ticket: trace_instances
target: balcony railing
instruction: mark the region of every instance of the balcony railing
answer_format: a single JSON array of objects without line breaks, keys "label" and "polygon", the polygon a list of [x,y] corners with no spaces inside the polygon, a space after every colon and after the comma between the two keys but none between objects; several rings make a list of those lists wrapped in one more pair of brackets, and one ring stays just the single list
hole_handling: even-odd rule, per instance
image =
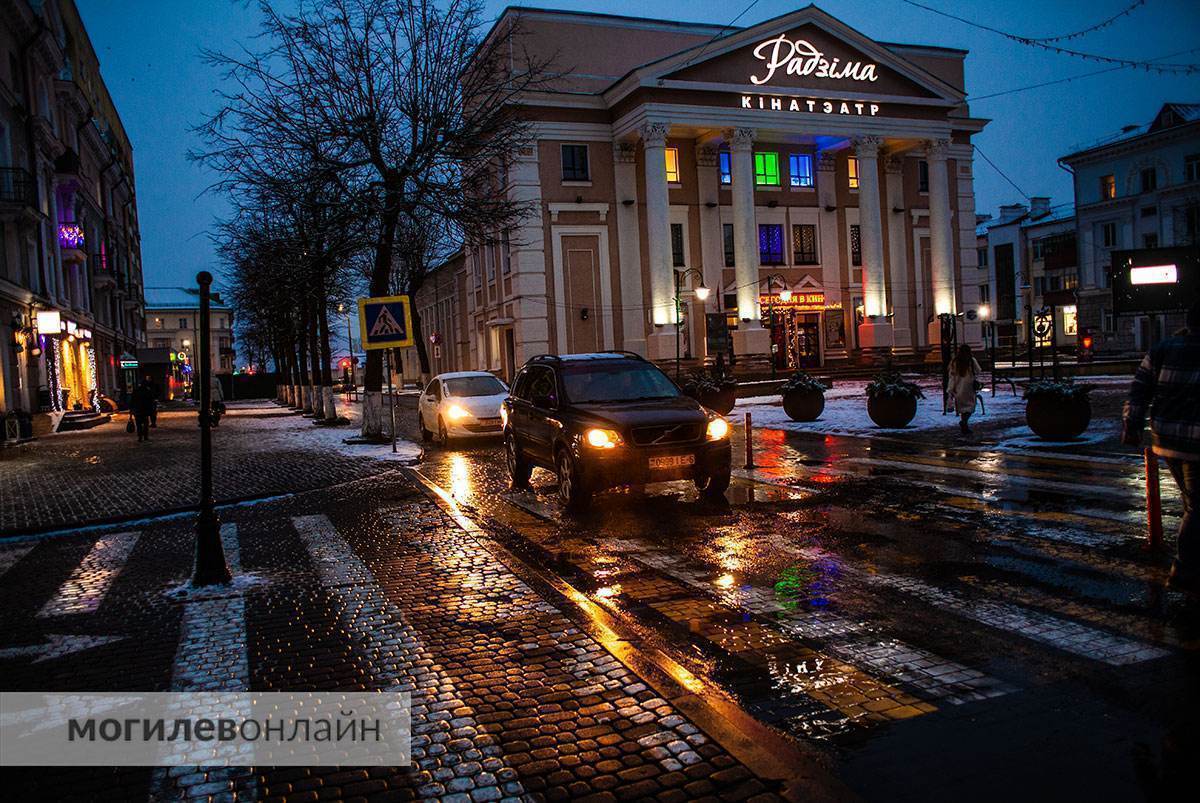
[{"label": "balcony railing", "polygon": [[32,208],[36,206],[36,186],[32,174],[23,168],[15,167],[0,167],[0,204]]}]

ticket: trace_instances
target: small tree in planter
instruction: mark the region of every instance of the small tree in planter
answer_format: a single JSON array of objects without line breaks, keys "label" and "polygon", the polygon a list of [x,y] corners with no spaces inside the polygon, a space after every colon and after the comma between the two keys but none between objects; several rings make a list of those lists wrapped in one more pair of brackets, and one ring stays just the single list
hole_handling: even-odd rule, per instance
[{"label": "small tree in planter", "polygon": [[886,370],[876,376],[866,389],[868,414],[875,424],[883,428],[901,428],[907,426],[916,414],[918,399],[926,398],[918,385],[903,379],[899,372]]},{"label": "small tree in planter", "polygon": [[736,404],[738,382],[731,376],[720,376],[705,370],[698,370],[691,373],[682,385],[682,391],[705,407],[726,416]]},{"label": "small tree in planter", "polygon": [[1045,440],[1060,441],[1074,439],[1086,431],[1091,419],[1091,409],[1089,397],[1092,385],[1077,385],[1070,381],[1041,380],[1027,385],[1023,395],[1027,402],[1026,413],[1027,424],[1036,435]]},{"label": "small tree in planter", "polygon": [[825,386],[805,372],[801,371],[796,373],[782,385],[780,389],[784,410],[792,420],[804,422],[815,421],[824,410],[824,396]]}]

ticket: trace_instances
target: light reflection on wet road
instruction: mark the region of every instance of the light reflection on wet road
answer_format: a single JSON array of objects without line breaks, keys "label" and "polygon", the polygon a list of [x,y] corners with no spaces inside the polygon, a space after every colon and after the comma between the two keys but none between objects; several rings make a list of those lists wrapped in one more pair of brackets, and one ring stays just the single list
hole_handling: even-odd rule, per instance
[{"label": "light reflection on wet road", "polygon": [[[756,470],[737,470],[725,505],[702,502],[687,482],[601,495],[586,516],[566,517],[554,499],[554,476],[535,470],[532,491],[510,492],[499,447],[489,442],[429,450],[419,470],[467,509],[500,526],[505,545],[558,576],[618,615],[698,676],[716,683],[754,716],[795,735],[825,743],[849,783],[868,797],[896,799],[897,787],[924,799],[978,794],[979,779],[1003,774],[1009,785],[1098,800],[1138,796],[1134,757],[1149,755],[1153,762],[1174,718],[1192,710],[1199,687],[1187,666],[1199,644],[1196,612],[1181,596],[1163,591],[1164,560],[1142,553],[1140,465],[1124,457],[1090,457],[928,445],[897,439],[813,437],[766,429],[756,432]],[[1178,498],[1164,486],[1168,532],[1178,514]],[[958,756],[957,775],[940,771],[949,756]],[[735,432],[734,455],[743,454]]]}]

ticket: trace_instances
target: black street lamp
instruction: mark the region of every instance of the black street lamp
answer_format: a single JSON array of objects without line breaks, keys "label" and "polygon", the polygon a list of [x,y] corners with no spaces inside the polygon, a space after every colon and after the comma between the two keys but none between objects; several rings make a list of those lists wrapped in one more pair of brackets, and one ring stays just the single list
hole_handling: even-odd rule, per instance
[{"label": "black street lamp", "polygon": [[791,293],[787,286],[787,279],[781,274],[776,273],[766,277],[768,301],[768,329],[770,338],[769,355],[772,381],[776,378],[776,348],[775,339],[774,296],[772,290],[774,284],[777,280],[781,286],[780,299],[786,303],[790,301]]},{"label": "black street lamp", "polygon": [[198,520],[193,585],[197,587],[230,582],[231,576],[220,539],[219,524],[215,511],[212,484],[212,448],[211,427],[212,423],[211,372],[210,289],[213,278],[206,270],[197,275],[200,292],[199,324],[197,334],[197,348],[199,352],[198,381],[200,385],[200,400],[199,421],[201,437],[200,472],[200,508]]},{"label": "black street lamp", "polygon": [[985,345],[989,347],[991,366],[991,395],[995,398],[996,388],[996,334],[995,321],[991,320],[991,310],[989,304],[981,304],[978,310],[979,315],[983,323],[985,339]]},{"label": "black street lamp", "polygon": [[674,271],[674,291],[676,348],[675,371],[675,379],[677,383],[680,379],[680,334],[682,314],[682,308],[681,295],[683,282],[690,276],[694,276],[699,279],[699,285],[692,290],[696,298],[703,302],[707,300],[710,291],[704,284],[702,272],[695,268]]}]

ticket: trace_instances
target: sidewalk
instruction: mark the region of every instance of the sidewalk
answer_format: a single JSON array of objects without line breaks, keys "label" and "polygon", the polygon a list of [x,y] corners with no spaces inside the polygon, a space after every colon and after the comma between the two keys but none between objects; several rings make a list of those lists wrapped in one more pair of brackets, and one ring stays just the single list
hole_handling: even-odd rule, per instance
[{"label": "sidewalk", "polygon": [[169,594],[188,578],[193,546],[192,523],[165,519],[137,527],[0,544],[0,663],[8,690],[91,691],[215,689],[229,690],[409,689],[413,695],[413,768],[257,768],[252,772],[129,769],[7,770],[5,779],[20,799],[147,799],[223,799],[312,800],[332,797],[389,800],[440,797],[445,800],[548,799],[771,800],[771,790],[662,696],[500,561],[481,538],[463,528],[395,471],[360,481],[222,512],[222,537],[231,563],[243,579],[234,586],[191,598]]},{"label": "sidewalk", "polygon": [[[138,443],[135,436],[125,433],[125,416],[94,429],[45,437],[21,447],[0,452],[0,536],[144,517],[191,508],[198,503],[199,441],[196,410],[192,409],[161,411],[148,443]],[[390,446],[346,447],[342,441],[358,432],[358,405],[338,405],[353,423],[342,427],[324,428],[269,401],[232,402],[214,433],[214,494],[218,503],[254,499],[324,487],[373,475],[390,467],[392,458]],[[404,462],[418,458],[420,448],[401,440],[397,457]]]}]

